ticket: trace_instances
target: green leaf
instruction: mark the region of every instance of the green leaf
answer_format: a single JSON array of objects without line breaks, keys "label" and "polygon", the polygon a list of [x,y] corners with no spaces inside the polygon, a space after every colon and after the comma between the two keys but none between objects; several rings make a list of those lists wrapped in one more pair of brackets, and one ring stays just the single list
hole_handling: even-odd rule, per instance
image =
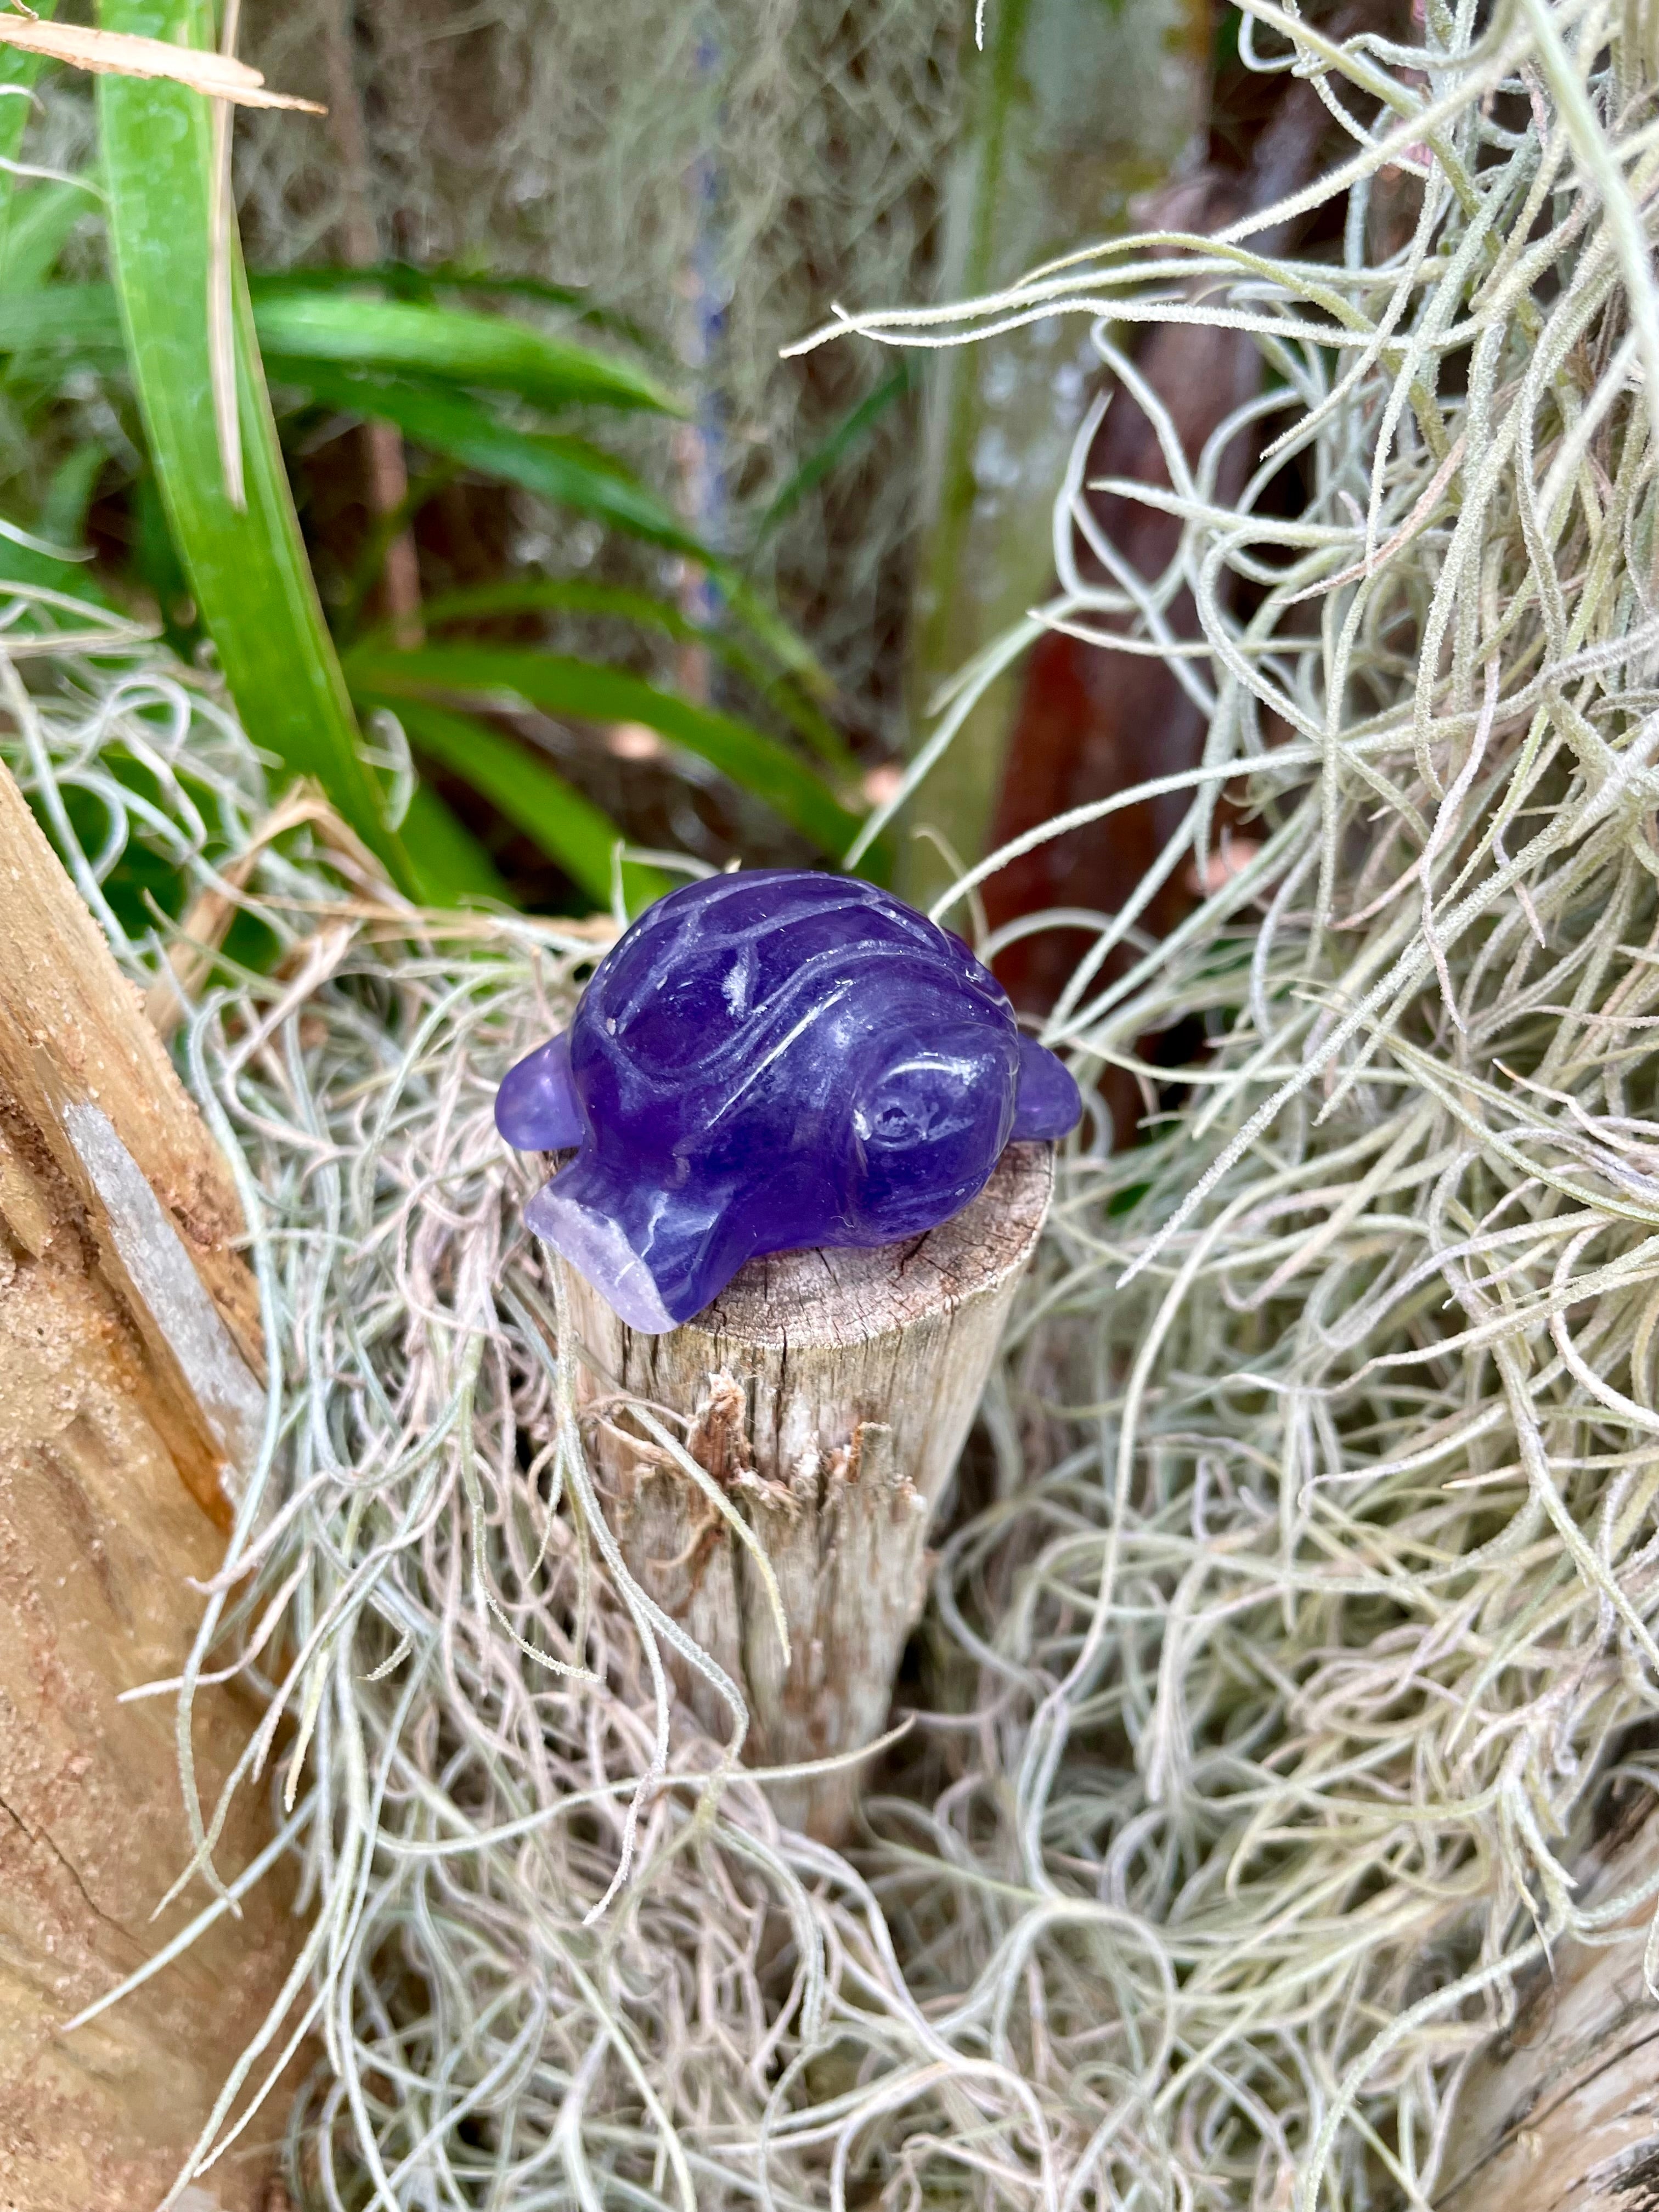
[{"label": "green leaf", "polygon": [[[113,270],[131,372],[171,530],[247,733],[291,772],[315,776],[347,821],[410,889],[414,872],[398,840],[386,827],[377,786],[361,751],[355,720],[303,547],[263,377],[240,254],[232,252],[237,393],[246,480],[246,510],[232,506],[222,479],[210,375],[207,326],[210,134],[208,101],[175,84],[102,74],[97,84]],[[100,0],[100,21],[110,30],[210,43],[210,11],[196,1]]]},{"label": "green leaf", "polygon": [[[483,721],[424,702],[400,699],[392,706],[414,749],[471,784],[529,836],[602,908],[611,905],[613,855],[623,834],[611,818],[536,754]],[[625,860],[623,866],[623,896],[629,912],[636,912],[672,887],[668,879],[654,868]]]},{"label": "green leaf", "polygon": [[199,628],[200,617],[171,531],[154,468],[146,466],[133,483],[130,497],[131,531],[129,550],[132,567],[140,581],[155,601],[167,644],[183,659],[192,659],[203,642]]},{"label": "green leaf", "polygon": [[[463,391],[439,389],[406,377],[366,374],[333,360],[294,358],[272,353],[271,374],[347,414],[390,422],[426,450],[479,474],[505,481],[702,565],[725,594],[734,615],[811,693],[827,694],[828,681],[808,648],[730,565],[707,546],[621,462],[584,440],[563,434],[520,429],[504,422],[487,404]],[[53,284],[16,298],[0,295],[0,352],[11,352],[32,363],[39,358],[106,365],[119,357],[123,334],[114,293],[100,284]],[[826,726],[817,719],[818,750]]]},{"label": "green leaf", "polygon": [[724,630],[693,621],[672,603],[642,592],[576,579],[526,579],[459,591],[429,599],[422,612],[428,630],[451,623],[520,612],[550,611],[611,616],[703,647],[749,683],[793,724],[839,781],[855,786],[860,774],[858,760],[819,709],[779,678],[740,641]]},{"label": "green leaf", "polygon": [[737,719],[674,696],[627,672],[520,647],[431,646],[404,651],[365,645],[346,659],[353,689],[398,702],[434,694],[519,699],[542,711],[604,724],[638,721],[708,763],[797,829],[823,853],[839,860],[858,831],[860,822],[782,743]]},{"label": "green leaf", "polygon": [[413,896],[431,905],[488,902],[511,908],[513,899],[487,851],[427,785],[416,782],[398,832],[407,857]]},{"label": "green leaf", "polygon": [[521,430],[507,424],[485,404],[460,392],[442,391],[398,378],[361,375],[334,364],[273,358],[270,369],[279,381],[298,384],[325,404],[361,417],[390,421],[414,442],[480,474],[508,481],[556,503],[605,520],[636,537],[699,558],[704,550],[670,510],[619,461],[582,439],[557,434]]},{"label": "green leaf", "polygon": [[[5,56],[5,80],[9,89],[0,100],[0,160],[16,161],[33,103],[31,94],[43,66],[45,58],[30,52],[10,51]],[[19,180],[10,170],[0,170],[0,267],[3,261],[19,196]],[[42,0],[34,14],[46,19],[55,15],[56,0]]]},{"label": "green leaf", "polygon": [[38,523],[38,535],[71,551],[83,545],[88,508],[99,479],[109,458],[103,446],[88,440],[71,448],[52,474]]},{"label": "green leaf", "polygon": [[38,545],[21,543],[0,530],[0,596],[5,585],[20,584],[42,586],[97,605],[109,604],[88,567],[45,550]]},{"label": "green leaf", "polygon": [[31,357],[62,358],[104,367],[121,361],[124,343],[120,312],[113,286],[100,283],[52,283],[29,290],[9,284],[0,290],[0,351]]},{"label": "green leaf", "polygon": [[571,313],[577,320],[623,337],[647,356],[668,359],[658,341],[634,320],[595,304],[583,289],[529,276],[505,273],[478,265],[444,263],[424,265],[393,260],[365,266],[317,264],[252,274],[250,280],[256,301],[287,291],[360,290],[366,284],[379,286],[398,298],[430,301],[444,292],[462,292],[520,299]]},{"label": "green leaf", "polygon": [[264,353],[288,366],[319,362],[410,374],[450,383],[510,391],[545,409],[592,404],[680,412],[671,397],[642,372],[587,348],[554,337],[506,316],[446,307],[298,289],[255,295],[254,322]]},{"label": "green leaf", "polygon": [[0,241],[0,293],[21,293],[44,285],[76,223],[96,204],[96,195],[79,183],[45,181],[13,193],[9,222]]},{"label": "green leaf", "polygon": [[273,360],[272,370],[343,410],[392,422],[415,442],[476,472],[506,480],[551,501],[609,523],[636,538],[677,552],[704,567],[726,596],[733,612],[793,675],[821,696],[831,688],[814,655],[783,620],[767,607],[732,567],[703,543],[621,462],[585,441],[557,434],[522,430],[505,423],[487,404],[461,392],[440,391],[396,378],[359,376],[332,363],[285,364]]},{"label": "green leaf", "polygon": [[751,558],[810,490],[815,488],[860,446],[887,409],[910,388],[912,379],[908,362],[903,361],[842,420],[800,464],[774,497],[755,529],[750,551]]}]

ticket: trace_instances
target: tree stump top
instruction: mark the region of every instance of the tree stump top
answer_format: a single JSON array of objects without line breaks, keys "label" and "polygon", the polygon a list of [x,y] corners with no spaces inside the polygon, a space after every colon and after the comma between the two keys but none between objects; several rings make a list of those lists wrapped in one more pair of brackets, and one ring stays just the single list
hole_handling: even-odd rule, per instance
[{"label": "tree stump top", "polygon": [[1037,1239],[1051,1194],[1054,1172],[1051,1146],[1036,1143],[1008,1146],[979,1197],[943,1225],[899,1245],[872,1249],[817,1248],[766,1255],[750,1261],[712,1304],[685,1326],[707,1336],[735,1340],[774,1351],[836,1350],[898,1332],[995,1287],[1025,1266]]}]

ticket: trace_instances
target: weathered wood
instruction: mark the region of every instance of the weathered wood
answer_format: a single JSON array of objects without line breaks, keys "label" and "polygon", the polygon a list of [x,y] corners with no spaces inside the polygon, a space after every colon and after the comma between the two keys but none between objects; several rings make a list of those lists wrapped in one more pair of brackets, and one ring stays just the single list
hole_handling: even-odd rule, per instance
[{"label": "weathered wood", "polygon": [[[122,1692],[179,1673],[201,1607],[186,1581],[215,1571],[237,1467],[252,1448],[260,1414],[257,1297],[234,1243],[243,1227],[231,1178],[94,924],[0,767],[0,2212],[148,2212],[173,2180],[237,2052],[275,1995],[294,1953],[295,1925],[270,1891],[114,2009],[69,2036],[61,2025],[125,1977],[209,1901],[200,1887],[157,1923],[149,1915],[190,1854],[167,1698],[121,1705]],[[247,1738],[252,1714],[222,1688],[199,1698],[194,1741],[199,1784],[210,1802]],[[202,2183],[194,2204],[251,2212],[263,2194],[282,2114],[275,2109],[245,2150]],[[228,1875],[248,1863],[268,1832],[252,1797],[231,1821],[216,1858]]]},{"label": "weathered wood", "polygon": [[[1551,1961],[1534,1969],[1512,2026],[1477,2060],[1460,2093],[1437,2212],[1652,2212],[1659,2204],[1659,2005],[1645,1986],[1644,1951],[1657,1900],[1651,1897],[1589,1942],[1569,1941],[1556,1946]],[[1589,1909],[1633,1891],[1659,1871],[1659,1821],[1649,1801],[1607,1836],[1580,1868],[1579,1904]]]},{"label": "weathered wood", "polygon": [[[743,1689],[752,1717],[744,1757],[759,1766],[818,1759],[869,1743],[883,1729],[902,1649],[925,1597],[927,1534],[972,1422],[1017,1283],[1037,1240],[1053,1182],[1048,1146],[1010,1146],[984,1193],[957,1218],[924,1237],[876,1251],[809,1250],[753,1261],[696,1321],[659,1337],[635,1335],[571,1268],[562,1270],[577,1330],[594,1366],[583,1382],[618,1542],[633,1576]],[[602,1403],[613,1386],[686,1419],[689,1450],[745,1513],[777,1575],[793,1650],[787,1666],[758,1567],[672,1455],[642,1441]],[[847,1831],[860,1786],[855,1767],[773,1788],[785,1821],[831,1840]],[[702,1726],[720,1739],[731,1733],[732,1712],[706,1679],[677,1664],[675,1679]]]},{"label": "weathered wood", "polygon": [[256,1377],[262,1357],[257,1292],[236,1246],[244,1227],[234,1182],[143,1012],[139,991],[122,976],[93,917],[70,884],[9,775],[0,769],[0,1071],[11,1146],[26,1164],[61,1174],[97,1247],[100,1270],[144,1340],[159,1393],[158,1418],[182,1472],[204,1507],[222,1522],[228,1517],[220,1474],[248,1457],[258,1435],[264,1399]]}]

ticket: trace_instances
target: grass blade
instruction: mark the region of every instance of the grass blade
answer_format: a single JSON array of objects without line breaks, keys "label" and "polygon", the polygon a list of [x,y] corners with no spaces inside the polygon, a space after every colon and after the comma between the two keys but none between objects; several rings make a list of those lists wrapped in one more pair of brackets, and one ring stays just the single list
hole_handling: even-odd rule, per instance
[{"label": "grass blade", "polygon": [[913,377],[908,362],[904,360],[842,420],[799,465],[776,494],[756,527],[750,547],[750,559],[800,501],[859,447],[889,407],[911,387]]},{"label": "grass blade", "polygon": [[277,381],[295,383],[330,406],[362,417],[390,421],[422,447],[483,475],[511,482],[551,501],[608,522],[629,534],[697,559],[706,551],[674,514],[619,461],[584,440],[560,434],[519,429],[502,421],[489,405],[461,391],[441,391],[398,377],[362,375],[332,362],[294,360],[273,354],[270,367]]},{"label": "grass blade", "polygon": [[528,579],[473,587],[439,596],[425,603],[423,616],[428,629],[503,615],[544,611],[611,616],[684,642],[701,645],[750,684],[790,721],[838,781],[854,787],[861,773],[856,757],[814,703],[804,698],[744,645],[725,630],[695,622],[674,604],[643,592],[579,579]]},{"label": "grass blade", "polygon": [[264,354],[292,365],[320,362],[432,378],[441,381],[509,391],[544,409],[597,405],[672,413],[682,411],[668,393],[640,370],[587,348],[548,336],[525,323],[469,309],[362,297],[335,290],[255,292],[254,323]]},{"label": "grass blade", "polygon": [[[360,750],[356,722],[303,547],[260,366],[240,254],[232,245],[233,319],[247,505],[240,512],[226,498],[220,466],[209,361],[208,319],[210,120],[205,99],[167,82],[100,76],[97,88],[115,288],[141,412],[173,537],[247,733],[293,773],[314,776],[349,823],[411,889],[408,856],[386,825],[379,791]],[[164,36],[179,22],[170,0],[101,0],[104,27],[143,36]],[[192,0],[184,17],[192,45],[210,44],[210,11]]]},{"label": "grass blade", "polygon": [[[468,782],[535,842],[602,909],[610,906],[614,853],[623,835],[610,817],[536,754],[483,721],[421,701],[398,699],[393,706],[413,749]],[[623,862],[623,894],[629,912],[636,912],[672,887],[667,878],[650,866]]]},{"label": "grass blade", "polygon": [[736,719],[665,692],[630,673],[526,647],[438,645],[406,651],[367,646],[354,650],[345,663],[354,690],[398,702],[436,696],[519,698],[542,711],[602,724],[637,721],[710,763],[750,795],[763,802],[829,857],[839,860],[858,832],[860,821],[779,740]]},{"label": "grass blade", "polygon": [[[541,497],[702,564],[724,592],[733,614],[809,693],[823,696],[830,687],[811,651],[732,568],[688,530],[678,517],[615,458],[579,437],[517,428],[471,394],[396,376],[364,374],[337,361],[289,357],[271,351],[271,375],[351,416],[388,421],[430,453],[483,476],[510,482]],[[64,283],[16,297],[0,295],[0,349],[33,368],[44,360],[111,366],[122,349],[122,325],[114,292],[106,285]],[[812,742],[829,757],[822,736],[828,726],[818,717]]]},{"label": "grass blade", "polygon": [[255,274],[250,278],[256,301],[283,292],[361,289],[366,284],[379,286],[398,298],[430,301],[447,291],[521,299],[543,306],[569,311],[577,320],[623,337],[643,355],[677,366],[652,334],[633,320],[592,302],[585,290],[536,277],[447,262],[423,266],[396,259],[360,267],[349,264],[317,264]]},{"label": "grass blade", "polygon": [[[9,218],[0,236],[0,294],[32,291],[44,285],[77,222],[96,204],[91,188],[75,180],[39,182],[23,191],[14,191],[8,201]],[[17,180],[8,176],[5,181],[15,185]]]},{"label": "grass blade", "polygon": [[[43,67],[42,56],[10,49],[5,53],[4,79],[9,89],[0,101],[0,161],[16,161],[33,104],[31,94]],[[9,169],[0,169],[0,274],[8,269],[12,229],[18,215],[19,180]],[[49,20],[55,13],[57,0],[43,0],[34,12],[37,16]]]},{"label": "grass blade", "polygon": [[121,360],[125,351],[120,312],[113,286],[100,283],[51,283],[30,289],[9,282],[0,292],[0,351],[34,358],[57,358],[105,368]]},{"label": "grass blade", "polygon": [[514,901],[487,851],[428,786],[416,781],[399,829],[412,894],[426,904],[488,902],[511,909]]},{"label": "grass blade", "polygon": [[347,412],[392,422],[412,441],[477,473],[511,482],[539,496],[608,523],[635,538],[677,552],[702,566],[724,593],[733,613],[810,691],[823,696],[831,687],[805,641],[757,596],[732,567],[687,529],[684,522],[619,461],[584,440],[558,434],[522,430],[503,422],[488,405],[462,392],[441,391],[397,378],[358,376],[337,364],[286,362],[273,357],[271,372]]},{"label": "grass blade", "polygon": [[[83,544],[87,512],[94,484],[108,458],[101,447],[89,441],[74,447],[55,471],[33,536],[38,542],[28,545],[0,530],[0,582],[40,585],[91,605],[107,607],[112,605],[85,559],[70,558]],[[61,553],[46,550],[47,547],[62,548]]]}]

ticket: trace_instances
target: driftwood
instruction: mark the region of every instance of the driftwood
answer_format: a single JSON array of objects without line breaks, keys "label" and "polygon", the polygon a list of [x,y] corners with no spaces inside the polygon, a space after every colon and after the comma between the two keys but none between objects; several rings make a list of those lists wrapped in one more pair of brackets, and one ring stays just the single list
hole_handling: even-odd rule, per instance
[{"label": "driftwood", "polygon": [[[658,1338],[635,1334],[571,1269],[562,1270],[578,1333],[592,1362],[583,1383],[617,1539],[632,1575],[742,1688],[752,1720],[744,1756],[757,1766],[820,1759],[866,1745],[883,1729],[902,1650],[925,1597],[927,1534],[972,1422],[1016,1285],[1036,1242],[1053,1182],[1048,1146],[1012,1146],[981,1197],[954,1220],[924,1237],[878,1251],[809,1250],[753,1261],[696,1321]],[[689,1450],[746,1516],[776,1573],[793,1648],[787,1664],[757,1565],[674,1456],[606,1416],[605,1395],[619,1387],[684,1418]],[[860,1787],[854,1765],[771,1788],[783,1820],[829,1840],[846,1833]],[[722,1740],[732,1730],[730,1705],[703,1677],[677,1666],[676,1681],[703,1729]]]},{"label": "driftwood", "polygon": [[[235,1244],[243,1225],[231,1178],[127,982],[3,768],[0,771],[0,2212],[148,2212],[174,2180],[234,2056],[276,1993],[295,1950],[294,1923],[268,1892],[125,2002],[70,2035],[61,2025],[138,1966],[209,1900],[201,1888],[155,1923],[150,1914],[190,1855],[168,1698],[119,1705],[122,1692],[178,1674],[202,1604],[185,1583],[216,1566],[235,1480],[256,1442],[263,1413],[257,1297]],[[194,1746],[199,1787],[210,1802],[246,1741],[252,1716],[228,1690],[200,1698]],[[214,2169],[190,2203],[241,2212],[263,2202],[277,2116],[240,2158]],[[255,1812],[245,1808],[226,1831],[217,1863],[234,1875],[265,1840]]]},{"label": "driftwood", "polygon": [[[1567,1941],[1533,1972],[1513,2023],[1476,2062],[1459,2095],[1436,2212],[1659,2212],[1659,2005],[1647,1986],[1644,1955],[1658,1899],[1652,1895],[1599,1930],[1594,1942]],[[1659,1821],[1645,1800],[1606,1836],[1579,1867],[1578,1904],[1589,1911],[1653,1885],[1659,1875]]]}]

